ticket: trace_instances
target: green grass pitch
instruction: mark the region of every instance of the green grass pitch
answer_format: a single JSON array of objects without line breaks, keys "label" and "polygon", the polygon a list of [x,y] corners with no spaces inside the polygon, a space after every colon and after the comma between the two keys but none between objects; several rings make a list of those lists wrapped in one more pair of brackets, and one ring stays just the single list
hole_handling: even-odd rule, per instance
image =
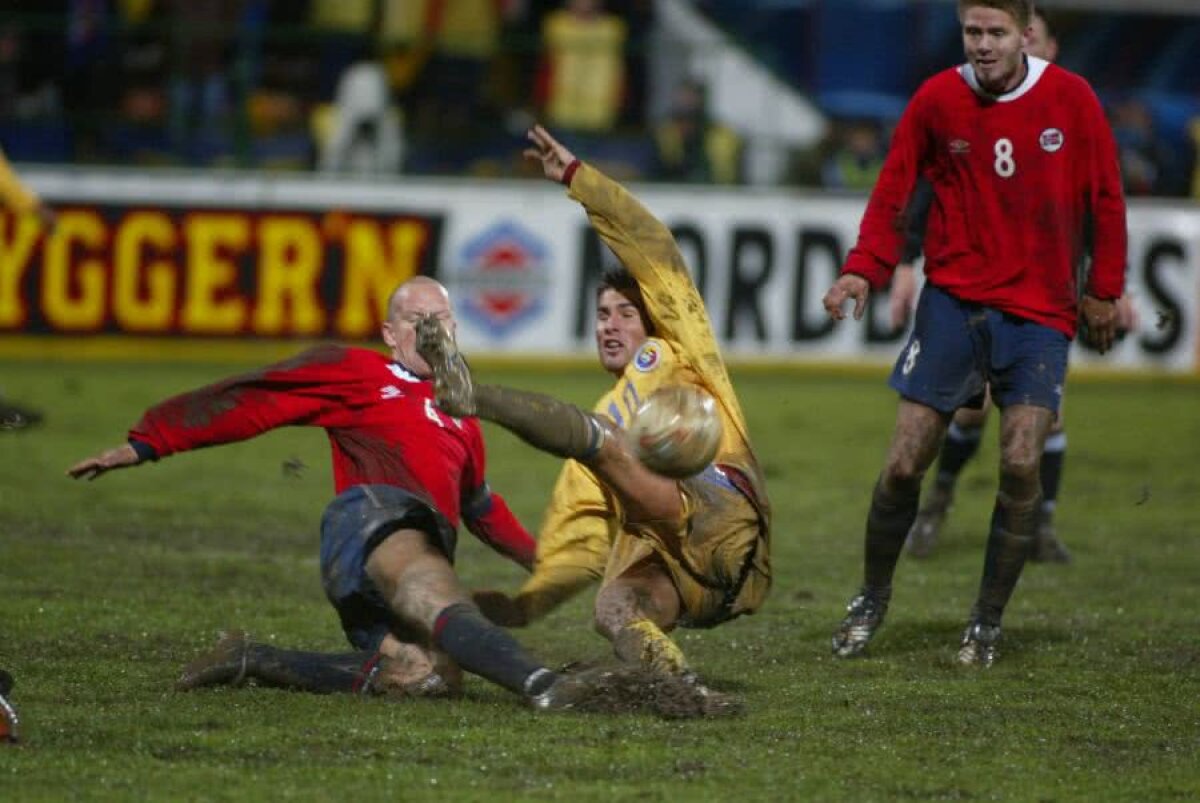
[{"label": "green grass pitch", "polygon": [[[390,702],[247,688],[177,694],[170,689],[178,668],[231,624],[278,645],[330,651],[346,648],[333,611],[321,595],[317,568],[318,520],[332,489],[325,437],[317,430],[285,429],[250,443],[187,454],[83,484],[63,476],[69,463],[119,441],[144,407],[166,395],[205,383],[245,366],[0,361],[0,385],[10,397],[45,409],[46,424],[25,432],[0,432],[0,664],[14,673],[26,744],[0,750],[0,800],[896,800],[900,799],[1161,800],[1200,799],[1200,383],[1164,380],[1072,382],[1067,407],[1069,450],[1057,523],[1076,560],[1070,567],[1030,565],[1008,611],[1000,660],[987,672],[960,670],[951,659],[978,581],[996,471],[995,420],[979,459],[967,469],[938,552],[925,562],[902,559],[890,618],[864,659],[840,663],[829,656],[829,635],[860,578],[862,532],[870,490],[884,454],[896,407],[882,376],[745,372],[735,376],[769,480],[775,510],[773,594],[761,613],[713,630],[678,635],[686,654],[713,686],[744,695],[748,712],[734,720],[667,722],[644,716],[537,715],[477,678],[458,702]],[[499,431],[490,430],[490,481],[534,529],[558,464]],[[606,646],[590,629],[590,593],[519,635],[551,663],[602,657]],[[481,379],[543,389],[587,405],[607,387],[600,372],[526,373],[484,366]],[[464,535],[459,557],[460,572],[471,587],[515,587],[521,572]]]}]

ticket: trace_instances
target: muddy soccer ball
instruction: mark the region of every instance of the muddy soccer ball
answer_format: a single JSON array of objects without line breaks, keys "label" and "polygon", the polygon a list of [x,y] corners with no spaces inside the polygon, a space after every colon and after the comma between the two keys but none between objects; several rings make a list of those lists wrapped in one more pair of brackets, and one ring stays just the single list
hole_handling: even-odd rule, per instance
[{"label": "muddy soccer ball", "polygon": [[638,410],[629,428],[630,441],[639,460],[654,472],[673,478],[685,478],[699,473],[713,461],[720,443],[723,428],[715,400],[702,390],[688,384],[661,388],[653,393]]}]

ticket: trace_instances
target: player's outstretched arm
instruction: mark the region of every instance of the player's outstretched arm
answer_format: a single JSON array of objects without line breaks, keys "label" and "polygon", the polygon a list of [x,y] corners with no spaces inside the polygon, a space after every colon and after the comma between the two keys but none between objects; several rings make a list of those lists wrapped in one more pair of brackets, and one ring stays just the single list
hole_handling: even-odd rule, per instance
[{"label": "player's outstretched arm", "polygon": [[866,303],[869,293],[869,283],[867,279],[856,274],[847,273],[840,276],[824,297],[823,304],[826,310],[832,319],[838,321],[843,320],[846,314],[842,307],[848,299],[853,299],[855,303],[853,311],[854,320],[861,320],[866,308]]},{"label": "player's outstretched arm", "polygon": [[131,444],[125,443],[78,462],[67,470],[68,476],[77,479],[93,480],[109,471],[138,465],[142,460]]}]

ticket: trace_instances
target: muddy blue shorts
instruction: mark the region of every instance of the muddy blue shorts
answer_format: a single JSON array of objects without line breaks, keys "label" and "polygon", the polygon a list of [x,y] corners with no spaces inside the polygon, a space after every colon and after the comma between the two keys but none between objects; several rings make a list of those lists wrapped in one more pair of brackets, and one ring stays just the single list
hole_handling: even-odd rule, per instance
[{"label": "muddy blue shorts", "polygon": [[402,637],[412,629],[395,616],[366,573],[366,562],[374,548],[399,529],[415,529],[427,533],[434,544],[453,562],[457,534],[447,520],[426,501],[398,487],[386,485],[361,485],[352,487],[335,498],[327,507],[322,517],[320,558],[322,582],[326,596],[337,610],[345,633],[350,643],[358,649],[375,650],[385,635],[391,631]]},{"label": "muddy blue shorts", "polygon": [[1070,342],[1066,335],[1054,329],[983,305],[961,301],[932,285],[926,283],[919,300],[912,333],[893,370],[888,384],[903,397],[948,414],[963,406],[980,406],[986,386],[990,384],[992,399],[1001,408],[1018,403],[1058,410],[1065,380]]}]

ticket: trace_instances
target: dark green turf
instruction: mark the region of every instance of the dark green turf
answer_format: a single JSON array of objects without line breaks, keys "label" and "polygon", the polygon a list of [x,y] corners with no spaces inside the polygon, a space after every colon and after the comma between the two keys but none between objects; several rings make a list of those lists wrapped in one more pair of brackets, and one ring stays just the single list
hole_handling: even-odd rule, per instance
[{"label": "dark green turf", "polygon": [[[285,430],[251,443],[185,455],[83,484],[62,476],[70,462],[116,443],[146,404],[235,370],[225,366],[0,363],[0,385],[8,395],[45,409],[48,421],[36,430],[0,433],[0,664],[14,673],[27,744],[0,752],[0,800],[124,799],[183,800],[665,800],[895,800],[899,799],[1166,800],[1200,798],[1200,385],[1174,382],[1074,383],[1068,395],[1069,452],[1058,526],[1077,559],[1072,567],[1030,566],[1010,607],[1000,661],[988,672],[959,670],[950,661],[978,580],[996,462],[994,421],[978,462],[969,467],[938,552],[926,562],[902,561],[890,617],[865,660],[838,662],[829,657],[828,636],[860,578],[862,520],[894,416],[894,400],[879,378],[746,375],[738,383],[769,478],[775,510],[775,588],[763,612],[712,631],[682,633],[684,651],[714,686],[744,695],[749,714],[731,722],[665,722],[641,716],[534,715],[505,693],[472,679],[464,701],[395,703],[252,689],[173,693],[170,684],[179,667],[230,624],[280,646],[344,650],[335,615],[322,597],[317,572],[318,519],[331,490],[326,440],[317,430]],[[558,465],[502,433],[490,431],[492,483],[533,528]],[[591,631],[586,597],[520,635],[551,663],[600,657],[605,645]],[[484,377],[544,389],[586,404],[607,387],[602,374],[501,374]],[[521,573],[464,535],[459,564],[472,586],[514,587]]]}]

